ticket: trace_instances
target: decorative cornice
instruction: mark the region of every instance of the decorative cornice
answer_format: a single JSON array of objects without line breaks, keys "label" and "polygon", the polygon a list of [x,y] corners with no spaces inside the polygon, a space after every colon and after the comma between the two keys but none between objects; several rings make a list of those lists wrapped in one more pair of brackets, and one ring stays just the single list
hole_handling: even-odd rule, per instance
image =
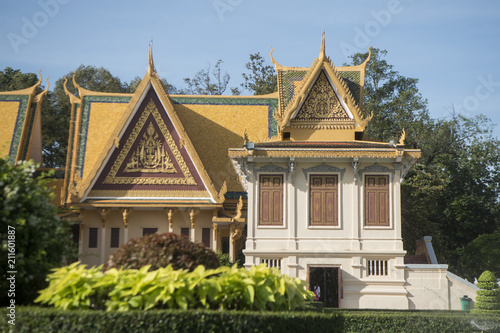
[{"label": "decorative cornice", "polygon": [[296,121],[291,121],[290,128],[297,129],[312,129],[316,130],[323,129],[339,129],[343,130],[348,129],[355,129],[355,125],[354,121],[350,120],[339,120],[332,122],[311,122],[309,123],[301,121],[300,122]]},{"label": "decorative cornice", "polygon": [[358,172],[362,178],[362,176],[365,173],[391,173],[392,177],[394,177],[395,169],[391,169],[385,166],[383,166],[378,164],[374,164],[369,166],[368,166],[358,171]]},{"label": "decorative cornice", "polygon": [[[395,149],[385,149],[381,150],[371,149],[322,149],[306,148],[302,149],[298,148],[294,149],[288,148],[256,148],[254,150],[253,157],[261,157],[284,158],[294,157],[311,158],[377,158],[394,159],[400,156],[400,153]],[[229,156],[232,158],[247,158],[247,153],[243,149],[229,149]],[[412,157],[413,156],[417,158],[420,156],[420,150],[409,151],[405,149],[404,156]]]},{"label": "decorative cornice", "polygon": [[318,165],[308,168],[304,168],[302,169],[305,177],[307,179],[309,173],[314,172],[335,173],[340,173],[340,179],[342,180],[346,169],[341,169],[334,166],[328,165],[324,163],[319,165]]},{"label": "decorative cornice", "polygon": [[205,199],[210,198],[210,194],[206,191],[174,191],[152,190],[91,190],[88,194],[86,198],[90,200],[96,198],[123,198],[123,200],[127,200],[127,197],[138,198],[200,198]]},{"label": "decorative cornice", "polygon": [[288,173],[288,169],[285,168],[277,165],[271,164],[267,164],[269,165],[265,165],[257,169],[256,170],[256,171],[261,173],[265,172],[280,173]]}]

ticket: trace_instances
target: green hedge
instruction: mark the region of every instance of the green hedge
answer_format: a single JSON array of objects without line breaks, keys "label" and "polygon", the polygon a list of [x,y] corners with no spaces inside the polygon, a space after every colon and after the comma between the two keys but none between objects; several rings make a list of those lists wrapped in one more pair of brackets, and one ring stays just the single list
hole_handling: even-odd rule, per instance
[{"label": "green hedge", "polygon": [[377,313],[373,311],[366,312],[356,311],[351,312],[341,312],[344,318],[345,332],[392,332],[396,333],[411,332],[471,332],[475,331],[472,322],[473,321],[480,325],[484,325],[490,321],[500,330],[500,318],[487,317],[475,316],[462,312],[457,312],[453,313],[445,312],[441,313],[437,312],[383,312]]},{"label": "green hedge", "polygon": [[[88,310],[68,311],[37,307],[16,307],[16,332],[76,332],[182,332],[283,332],[287,333],[300,332],[401,332],[474,332],[484,330],[484,332],[500,332],[500,316],[498,312],[490,314],[479,314],[460,311],[415,311],[326,309],[324,313],[310,312],[258,312],[195,310],[158,310],[121,312]],[[0,314],[0,332],[8,332],[11,326],[7,322],[6,309],[1,309]]]},{"label": "green hedge", "polygon": [[[198,310],[157,310],[124,312],[87,310],[65,311],[49,308],[27,307],[21,307],[16,309],[15,333],[34,333],[41,332],[81,333],[96,332],[104,333],[111,332],[146,332],[150,333],[161,332],[262,332],[282,332],[286,333],[301,332],[343,332],[343,324],[341,315],[324,314],[311,312],[249,312]],[[0,332],[8,332],[11,325],[6,322],[8,318],[2,309],[0,323]]]},{"label": "green hedge", "polygon": [[500,332],[500,317],[487,315],[476,314],[460,311],[386,311],[370,310],[372,311],[360,310],[353,311],[345,310],[338,310],[331,313],[341,314],[344,319],[345,332],[383,332],[387,333],[420,332],[448,332],[452,333],[461,332],[472,332],[479,331],[478,326],[486,332]]}]

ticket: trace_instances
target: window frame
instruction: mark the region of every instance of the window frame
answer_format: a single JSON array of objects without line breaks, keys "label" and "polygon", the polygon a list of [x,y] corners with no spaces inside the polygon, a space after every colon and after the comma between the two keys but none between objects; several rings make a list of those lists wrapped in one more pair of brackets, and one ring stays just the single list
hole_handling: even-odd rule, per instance
[{"label": "window frame", "polygon": [[[112,227],[114,228],[110,228],[110,243],[109,247],[112,248],[119,248],[120,246],[120,240],[121,228],[116,228]],[[118,233],[117,238],[117,240],[118,242],[116,246],[112,246],[114,245],[113,242],[114,238],[113,237],[113,233],[114,231]]]},{"label": "window frame", "polygon": [[[315,173],[309,173],[307,179],[307,229],[342,229],[341,216],[342,207],[341,200],[341,190],[342,186],[341,179],[341,174],[337,172],[328,173],[320,172]],[[336,177],[336,206],[337,210],[336,219],[336,224],[312,224],[312,188],[312,181],[313,177],[332,177]]]},{"label": "window frame", "polygon": [[[362,208],[362,217],[363,229],[393,229],[393,207],[392,203],[393,199],[393,175],[388,172],[368,172],[362,175],[362,179],[363,183],[362,196],[363,203]],[[387,177],[387,202],[388,224],[367,224],[368,213],[367,186],[367,178],[370,177]]]},{"label": "window frame", "polygon": [[[87,249],[95,249],[99,248],[99,228],[93,227],[89,227],[88,230]],[[91,231],[94,232],[95,232],[95,246],[91,246]],[[92,242],[92,245],[94,245],[94,242]]]},{"label": "window frame", "polygon": [[[257,225],[256,223],[257,228],[267,228],[286,229],[286,214],[285,216],[286,210],[286,201],[287,181],[286,183],[287,178],[285,172],[262,172],[257,174],[258,183],[257,186],[257,198],[258,202],[257,209]],[[281,186],[281,224],[261,224],[261,178],[266,176],[273,177],[281,177],[282,181]]]},{"label": "window frame", "polygon": [[[142,237],[145,237],[147,235],[158,233],[159,229],[158,227],[143,227],[142,230]],[[156,229],[155,231],[151,233],[152,232],[145,232],[148,231],[153,231],[151,230]]]}]

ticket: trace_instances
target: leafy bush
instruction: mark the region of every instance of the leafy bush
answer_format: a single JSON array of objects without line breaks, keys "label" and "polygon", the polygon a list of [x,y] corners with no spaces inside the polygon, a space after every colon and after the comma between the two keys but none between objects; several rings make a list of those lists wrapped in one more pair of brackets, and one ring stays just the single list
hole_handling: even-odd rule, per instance
[{"label": "leafy bush", "polygon": [[34,175],[36,166],[33,162],[20,162],[14,166],[4,159],[0,158],[0,256],[2,260],[0,267],[0,291],[0,305],[7,305],[12,298],[8,297],[10,286],[7,271],[18,271],[15,275],[15,305],[31,303],[37,296],[37,291],[47,286],[45,278],[52,268],[63,266],[63,257],[70,258],[75,253],[68,222],[60,221],[56,216],[56,209],[51,203],[53,195],[47,187],[48,181]]},{"label": "leafy bush", "polygon": [[161,234],[153,234],[131,240],[125,244],[118,250],[113,253],[104,265],[104,269],[108,270],[112,268],[135,269],[139,269],[144,266],[150,265],[150,270],[154,270],[172,265],[173,269],[187,269],[191,271],[195,269],[198,265],[203,265],[207,268],[212,269],[219,267],[219,262],[215,253],[210,249],[206,248],[203,244],[190,242],[189,238],[171,233],[165,233]]},{"label": "leafy bush", "polygon": [[[310,332],[343,332],[343,323],[341,315],[329,315],[317,313],[297,312],[255,312],[200,310],[167,310],[133,311],[126,312],[81,310],[77,311],[64,311],[46,308],[26,307],[17,308],[15,332],[22,333],[69,332],[79,333],[94,332],[143,332],[154,333],[167,332],[171,333],[198,332],[238,333],[243,332],[275,332],[279,333]],[[12,326],[7,323],[6,309],[0,309],[0,332],[8,332]]]},{"label": "leafy bush", "polygon": [[220,266],[232,267],[234,264],[235,263],[231,261],[229,254],[220,252],[216,252],[216,253],[219,263]]},{"label": "leafy bush", "polygon": [[477,286],[482,289],[477,292],[477,295],[475,307],[481,310],[500,310],[500,291],[498,288],[497,280],[495,274],[489,271],[484,271],[481,275],[478,280]]},{"label": "leafy bush", "polygon": [[313,299],[304,281],[280,274],[278,270],[261,265],[255,266],[248,270],[234,266],[207,270],[202,266],[198,266],[194,271],[182,270],[174,270],[171,265],[149,272],[150,266],[145,266],[138,270],[133,269],[125,270],[110,269],[104,273],[98,268],[85,269],[83,265],[74,264],[56,270],[48,276],[50,283],[46,289],[42,290],[36,302],[52,305],[59,309],[102,309],[124,311],[137,309],[146,310],[154,308],[187,309],[206,309],[269,310],[274,311],[304,308],[307,300]]}]

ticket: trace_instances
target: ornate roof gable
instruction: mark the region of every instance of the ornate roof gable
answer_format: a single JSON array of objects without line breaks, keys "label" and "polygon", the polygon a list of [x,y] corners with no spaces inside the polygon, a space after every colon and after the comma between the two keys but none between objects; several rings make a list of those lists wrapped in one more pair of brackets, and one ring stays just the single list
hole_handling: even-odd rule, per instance
[{"label": "ornate roof gable", "polygon": [[42,78],[40,73],[40,79],[34,86],[21,90],[14,91],[0,92],[0,156],[8,158],[9,162],[14,163],[20,160],[34,159],[37,163],[42,163],[41,130],[41,104],[43,97],[47,92],[49,87],[48,80],[46,89],[37,95],[35,95],[37,88],[40,86]]},{"label": "ornate roof gable", "polygon": [[280,99],[280,109],[278,113],[278,126],[280,131],[289,126],[301,127],[308,126],[331,128],[354,128],[358,131],[364,131],[371,117],[365,117],[362,112],[362,89],[364,77],[364,70],[370,57],[362,64],[357,66],[336,68],[325,54],[325,38],[323,33],[319,57],[315,59],[310,68],[286,67],[277,63],[271,55],[272,60],[278,73],[278,87]]},{"label": "ornate roof gable", "polygon": [[155,72],[150,53],[150,65],[147,73],[131,99],[128,106],[88,176],[78,184],[75,192],[83,194],[79,201],[98,199],[131,200],[165,200],[171,201],[194,200],[210,203],[219,203],[223,201],[224,193],[218,194],[182,125],[170,99]]}]

